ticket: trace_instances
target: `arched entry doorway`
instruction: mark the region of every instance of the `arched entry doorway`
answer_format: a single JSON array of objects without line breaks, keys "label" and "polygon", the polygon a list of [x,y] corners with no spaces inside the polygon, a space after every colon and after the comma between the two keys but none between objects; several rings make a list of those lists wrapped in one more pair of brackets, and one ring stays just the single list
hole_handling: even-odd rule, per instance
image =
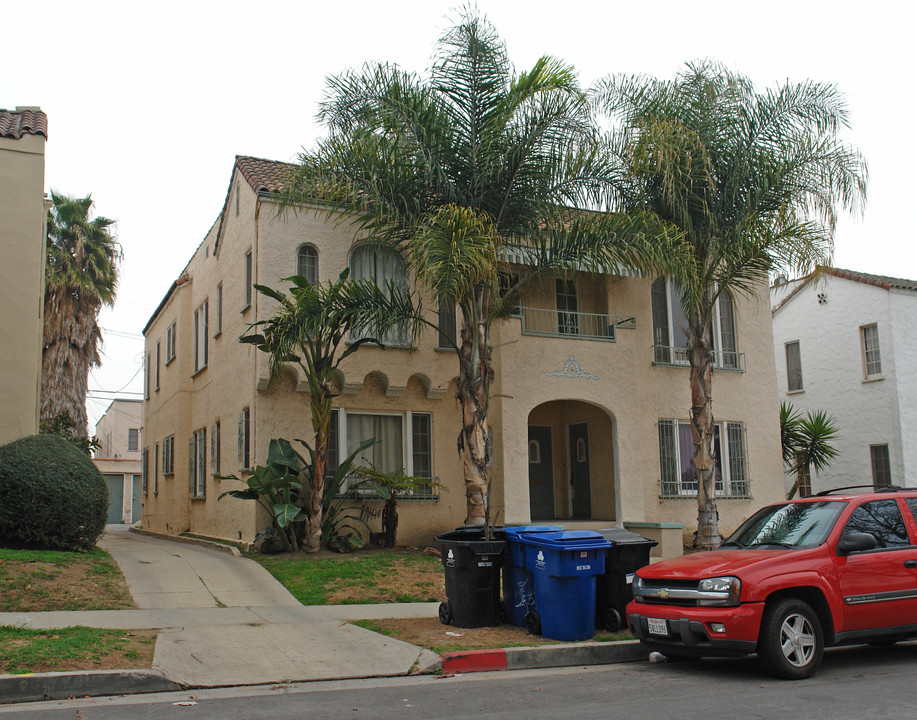
[{"label": "arched entry doorway", "polygon": [[530,512],[532,520],[559,519],[594,520],[615,520],[616,497],[615,493],[613,421],[610,415],[600,407],[582,401],[558,400],[541,404],[532,410],[528,419],[528,444]]}]

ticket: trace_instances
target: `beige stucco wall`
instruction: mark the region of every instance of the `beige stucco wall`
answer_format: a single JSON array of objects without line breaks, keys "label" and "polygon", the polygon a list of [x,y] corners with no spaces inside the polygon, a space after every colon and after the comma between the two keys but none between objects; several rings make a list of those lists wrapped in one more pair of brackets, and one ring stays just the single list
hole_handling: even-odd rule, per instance
[{"label": "beige stucco wall", "polygon": [[44,163],[45,137],[27,134],[20,139],[0,138],[0,244],[3,260],[0,276],[0,360],[0,398],[4,407],[0,417],[0,445],[38,432],[43,313],[44,257],[46,230],[46,207],[44,201]]},{"label": "beige stucco wall", "polygon": [[[250,502],[217,496],[240,481],[208,477],[206,499],[188,498],[188,441],[194,431],[221,423],[222,473],[239,475],[236,444],[237,419],[242,408],[250,407],[253,462],[263,462],[271,437],[311,439],[307,391],[297,369],[271,379],[266,356],[237,341],[251,322],[269,317],[275,302],[253,292],[251,308],[241,308],[245,252],[253,251],[254,282],[283,289],[281,279],[295,273],[296,249],[305,242],[318,249],[320,281],[335,280],[348,261],[354,235],[349,225],[335,225],[309,209],[279,217],[271,200],[259,196],[235,173],[217,248],[217,224],[194,254],[179,283],[146,329],[146,347],[154,359],[157,339],[165,353],[165,331],[171,321],[178,322],[177,360],[160,370],[161,383],[147,404],[144,444],[151,451],[169,433],[175,434],[175,475],[160,479],[157,495],[151,479],[143,513],[144,527],[165,532],[191,532],[250,543],[265,521]],[[592,520],[609,525],[639,522],[684,523],[687,535],[697,526],[695,500],[660,500],[657,421],[661,418],[687,418],[690,401],[687,369],[653,366],[650,279],[581,277],[580,311],[637,317],[636,329],[619,329],[616,342],[522,335],[518,317],[494,328],[494,380],[490,420],[494,431],[493,506],[498,522],[529,522],[527,425],[552,425],[555,438],[555,504],[559,519],[569,518],[571,505],[564,438],[570,422],[589,423]],[[430,544],[434,535],[459,525],[465,517],[464,488],[455,445],[461,421],[453,391],[458,362],[453,353],[437,350],[435,333],[427,331],[409,348],[363,348],[343,363],[336,406],[345,412],[431,413],[433,475],[446,487],[438,499],[400,502],[399,544]],[[736,316],[739,350],[746,353],[747,372],[715,372],[713,384],[715,419],[746,423],[752,500],[720,500],[721,530],[729,531],[763,502],[779,498],[782,485],[777,400],[768,303],[737,298]],[[209,299],[211,336],[216,328],[216,287],[223,282],[223,332],[210,340],[208,366],[193,376],[193,311]],[[553,309],[553,283],[546,283],[527,295],[525,304]],[[593,378],[572,378],[560,374],[571,357]],[[235,186],[239,185],[239,214],[235,214]]]},{"label": "beige stucco wall", "polygon": [[[584,420],[590,422],[592,518],[623,522],[684,522],[686,542],[696,528],[697,502],[692,498],[674,500],[659,498],[659,452],[657,422],[662,418],[688,419],[690,404],[689,369],[654,365],[649,279],[609,278],[608,313],[637,317],[636,329],[618,329],[616,342],[522,336],[519,320],[509,320],[494,333],[494,345],[499,348],[495,362],[497,406],[501,435],[496,463],[507,497],[515,498],[506,508],[506,521],[517,523],[528,521],[527,422],[546,424],[544,415],[553,415],[557,427]],[[782,481],[778,411],[773,352],[767,352],[772,334],[769,306],[755,299],[736,297],[736,328],[740,352],[746,353],[746,372],[714,371],[712,389],[715,421],[742,422],[746,424],[748,467],[753,499],[721,499],[718,503],[721,533],[727,534],[760,505],[781,498]],[[572,357],[583,372],[595,377],[569,377],[557,374]],[[555,477],[556,485],[568,488],[569,472],[564,466]],[[563,517],[568,508],[564,491],[558,491],[558,517]],[[594,426],[604,435],[591,433]]]}]

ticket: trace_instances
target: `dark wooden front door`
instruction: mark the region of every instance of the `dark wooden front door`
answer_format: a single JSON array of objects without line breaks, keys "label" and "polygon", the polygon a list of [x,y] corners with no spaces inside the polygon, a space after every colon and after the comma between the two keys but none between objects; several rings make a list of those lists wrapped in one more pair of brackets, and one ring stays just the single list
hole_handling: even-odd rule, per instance
[{"label": "dark wooden front door", "polygon": [[591,501],[589,455],[588,428],[586,422],[569,425],[569,449],[571,468],[571,482],[573,494],[573,519],[591,519]]},{"label": "dark wooden front door", "polygon": [[552,436],[552,429],[548,426],[529,426],[528,433],[530,511],[532,520],[552,518],[555,516],[554,505],[554,490]]}]

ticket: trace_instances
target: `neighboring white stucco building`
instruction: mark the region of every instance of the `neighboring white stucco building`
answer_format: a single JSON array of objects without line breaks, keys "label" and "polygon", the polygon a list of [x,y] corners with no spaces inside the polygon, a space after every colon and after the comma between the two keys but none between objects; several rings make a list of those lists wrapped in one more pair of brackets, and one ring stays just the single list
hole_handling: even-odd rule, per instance
[{"label": "neighboring white stucco building", "polygon": [[101,446],[95,451],[93,461],[105,478],[109,491],[108,523],[132,523],[141,519],[142,470],[141,466],[142,420],[143,404],[141,400],[115,399],[96,425],[95,437]]},{"label": "neighboring white stucco building", "polygon": [[835,446],[840,453],[828,470],[812,478],[812,492],[849,485],[887,484],[914,487],[917,483],[907,476],[917,465],[917,281],[874,275],[831,268],[823,270],[817,279],[809,277],[772,288],[773,323],[778,386],[781,400],[792,403],[798,411],[823,410],[834,416],[839,430]]}]

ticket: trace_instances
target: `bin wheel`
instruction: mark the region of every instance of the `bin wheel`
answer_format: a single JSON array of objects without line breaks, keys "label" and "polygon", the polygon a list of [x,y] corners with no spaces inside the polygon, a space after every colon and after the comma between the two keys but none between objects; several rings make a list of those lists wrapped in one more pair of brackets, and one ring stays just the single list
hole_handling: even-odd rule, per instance
[{"label": "bin wheel", "polygon": [[445,625],[450,625],[453,621],[453,613],[451,605],[449,602],[440,602],[438,614],[441,623]]},{"label": "bin wheel", "polygon": [[537,611],[529,611],[525,618],[525,624],[527,629],[530,634],[538,636],[542,635],[542,626],[540,618]]},{"label": "bin wheel", "polygon": [[601,616],[601,626],[602,628],[612,632],[619,630],[623,627],[623,618],[617,609],[613,608],[607,608]]}]

